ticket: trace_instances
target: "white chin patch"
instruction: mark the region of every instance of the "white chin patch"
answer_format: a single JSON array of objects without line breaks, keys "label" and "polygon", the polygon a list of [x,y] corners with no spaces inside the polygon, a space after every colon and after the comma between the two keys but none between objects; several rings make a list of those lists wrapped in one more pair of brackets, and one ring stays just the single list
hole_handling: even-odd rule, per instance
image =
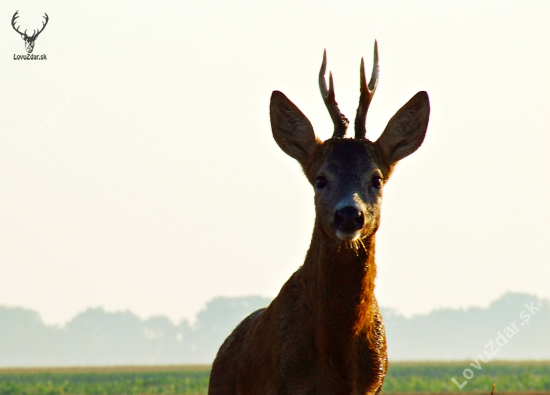
[{"label": "white chin patch", "polygon": [[360,231],[350,232],[352,233],[343,232],[339,230],[336,230],[336,234],[338,238],[344,241],[352,241],[357,240],[360,236]]}]

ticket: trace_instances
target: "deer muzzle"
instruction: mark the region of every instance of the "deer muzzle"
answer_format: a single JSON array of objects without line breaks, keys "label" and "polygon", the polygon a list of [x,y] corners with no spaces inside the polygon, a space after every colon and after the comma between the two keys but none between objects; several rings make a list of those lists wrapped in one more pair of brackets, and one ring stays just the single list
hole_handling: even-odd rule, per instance
[{"label": "deer muzzle", "polygon": [[365,224],[365,217],[363,211],[354,206],[346,206],[335,211],[333,222],[337,237],[342,240],[356,240],[360,235],[361,231]]}]

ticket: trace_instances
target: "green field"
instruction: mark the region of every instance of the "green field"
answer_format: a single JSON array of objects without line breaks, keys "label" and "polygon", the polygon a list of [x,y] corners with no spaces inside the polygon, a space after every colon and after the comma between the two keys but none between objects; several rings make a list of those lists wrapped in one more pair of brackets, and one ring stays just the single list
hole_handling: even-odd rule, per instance
[{"label": "green field", "polygon": [[68,368],[0,369],[0,395],[66,395],[73,394],[108,395],[131,394],[207,394],[210,366],[147,366],[141,367]]},{"label": "green field", "polygon": [[[137,394],[207,394],[210,366],[136,366],[132,367],[59,368],[0,369],[0,395],[56,395],[83,394],[106,395]],[[482,366],[481,371],[471,367],[469,362],[391,363],[382,393],[389,394],[417,393],[416,394],[454,393],[458,394],[479,393],[489,394],[492,384],[496,383],[496,394],[550,394],[550,361],[538,362],[527,361],[523,362],[492,362]],[[461,385],[464,381],[463,371],[468,368],[475,372],[473,377],[461,390],[450,380],[454,377]]]},{"label": "green field", "polygon": [[[537,362],[533,361],[512,362],[498,361],[492,361],[486,364],[482,363],[479,370],[470,365],[471,361],[455,362],[424,363],[420,362],[408,363],[391,363],[384,384],[383,393],[401,393],[414,392],[437,393],[455,393],[480,392],[489,394],[493,383],[497,384],[495,394],[506,392],[513,392],[518,393],[528,391],[536,391],[543,393],[550,394],[550,361]],[[465,378],[462,373],[466,369],[470,369],[475,376],[464,385]],[[462,386],[462,390],[453,382],[452,377]]]}]

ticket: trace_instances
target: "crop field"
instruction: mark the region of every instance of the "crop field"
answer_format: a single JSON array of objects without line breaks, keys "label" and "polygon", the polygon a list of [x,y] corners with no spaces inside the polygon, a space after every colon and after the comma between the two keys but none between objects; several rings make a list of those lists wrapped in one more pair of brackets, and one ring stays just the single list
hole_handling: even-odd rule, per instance
[{"label": "crop field", "polygon": [[[0,395],[61,395],[84,394],[104,395],[141,394],[207,394],[210,366],[201,366],[153,366],[46,368],[24,368],[0,369]],[[440,394],[489,394],[493,383],[497,383],[495,394],[533,395],[550,394],[550,361],[538,362],[529,361],[521,362],[495,362],[485,365],[479,370],[471,366],[469,362],[391,363],[384,385],[383,393],[396,395],[413,393],[417,395]],[[472,369],[474,376],[464,384],[463,369]],[[462,386],[462,390],[451,380],[453,377]]]},{"label": "crop field", "polygon": [[103,395],[140,394],[207,394],[210,366],[131,366],[129,367],[50,368],[12,369],[0,369],[0,395],[67,395],[78,394]]},{"label": "crop field", "polygon": [[[461,362],[438,362],[390,363],[382,392],[387,394],[410,393],[454,393],[458,394],[473,393],[490,393],[493,383],[496,384],[495,394],[511,393],[518,394],[528,393],[533,394],[538,393],[550,394],[550,361],[543,361],[539,362],[531,361],[514,362],[496,361],[481,365],[479,369],[471,365],[471,360]],[[466,374],[467,378],[473,373],[473,378],[467,380],[463,375],[464,369],[470,369]],[[462,388],[461,389],[452,381],[453,377]]]}]

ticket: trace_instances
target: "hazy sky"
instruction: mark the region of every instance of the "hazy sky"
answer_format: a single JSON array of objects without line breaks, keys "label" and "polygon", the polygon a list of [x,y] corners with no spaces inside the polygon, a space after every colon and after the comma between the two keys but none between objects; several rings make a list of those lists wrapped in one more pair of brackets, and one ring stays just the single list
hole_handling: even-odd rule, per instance
[{"label": "hazy sky", "polygon": [[[550,298],[550,156],[550,1],[250,1],[4,1],[0,6],[0,305],[36,308],[48,323],[63,323],[89,306],[102,306],[109,310],[130,309],[144,317],[156,314],[191,318],[213,297],[257,294],[272,297],[303,261],[314,223],[313,192],[294,160],[284,154],[272,139],[268,109],[271,92],[280,89],[308,116],[321,139],[329,138],[333,127],[316,83],[324,47],[334,76],[337,99],[344,114],[353,119],[359,96],[359,64],[362,56],[370,70],[374,39],[379,43],[381,76],[368,119],[367,134],[375,140],[393,114],[420,89],[429,92],[432,111],[425,144],[413,155],[401,162],[386,189],[377,248],[378,275],[376,293],[380,304],[408,315],[443,307],[484,306],[507,291],[522,291]],[[18,9],[22,26],[39,27],[43,11],[51,20],[36,41],[34,54],[47,54],[47,61],[14,60],[14,54],[25,54],[24,42],[9,23]]]}]

